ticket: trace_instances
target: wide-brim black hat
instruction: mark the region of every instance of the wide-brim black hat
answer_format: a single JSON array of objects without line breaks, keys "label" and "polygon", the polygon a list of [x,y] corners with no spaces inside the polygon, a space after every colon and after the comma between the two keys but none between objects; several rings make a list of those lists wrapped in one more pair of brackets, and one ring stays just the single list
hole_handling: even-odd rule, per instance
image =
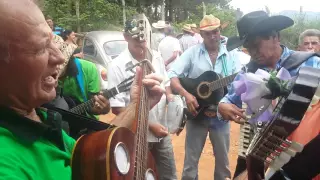
[{"label": "wide-brim black hat", "polygon": [[253,35],[257,35],[264,32],[275,31],[279,31],[287,28],[293,25],[294,21],[290,18],[286,16],[279,15],[275,16],[269,16],[266,12],[262,11],[255,11],[247,14],[237,21],[237,27],[239,35],[240,36],[234,36],[229,38],[227,44],[227,50],[230,51],[238,47],[242,46],[247,39],[249,37]]}]

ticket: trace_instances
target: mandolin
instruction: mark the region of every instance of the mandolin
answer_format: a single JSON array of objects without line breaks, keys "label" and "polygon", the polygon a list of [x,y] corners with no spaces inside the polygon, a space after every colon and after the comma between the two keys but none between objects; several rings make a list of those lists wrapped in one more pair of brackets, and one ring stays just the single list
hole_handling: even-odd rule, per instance
[{"label": "mandolin", "polygon": [[[154,160],[148,148],[147,134],[148,132],[148,125],[149,107],[148,92],[145,87],[142,87],[140,93],[140,100],[137,104],[135,114],[136,120],[133,126],[132,131],[123,127],[117,127],[104,130],[85,135],[78,139],[74,148],[71,163],[73,180],[157,180],[157,174]],[[142,41],[147,41],[147,51],[145,60],[137,64],[142,68],[143,74],[141,78],[152,72],[151,62],[152,58],[151,48],[149,48],[151,44],[151,28],[149,23],[144,14],[139,15],[136,27],[130,32],[134,38],[138,38]],[[142,78],[137,82],[140,82],[139,86],[142,86]]]}]

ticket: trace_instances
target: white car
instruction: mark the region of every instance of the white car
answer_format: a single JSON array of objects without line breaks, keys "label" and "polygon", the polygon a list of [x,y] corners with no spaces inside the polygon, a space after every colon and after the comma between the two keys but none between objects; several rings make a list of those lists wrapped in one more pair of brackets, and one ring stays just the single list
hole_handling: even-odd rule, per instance
[{"label": "white car", "polygon": [[117,31],[93,31],[85,34],[83,41],[82,51],[84,55],[84,59],[95,63],[100,74],[101,89],[107,89],[108,85],[107,78],[107,72],[108,64],[123,51],[127,48],[128,45],[123,36],[123,32]]}]

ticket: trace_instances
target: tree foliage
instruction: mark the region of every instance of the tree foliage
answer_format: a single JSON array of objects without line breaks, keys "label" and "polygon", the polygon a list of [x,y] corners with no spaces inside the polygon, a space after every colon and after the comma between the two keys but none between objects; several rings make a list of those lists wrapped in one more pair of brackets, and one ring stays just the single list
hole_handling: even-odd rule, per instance
[{"label": "tree foliage", "polygon": [[280,36],[282,44],[286,45],[287,46],[292,49],[296,49],[298,47],[299,35],[304,31],[307,29],[320,29],[320,21],[315,20],[311,20],[307,19],[306,14],[302,13],[298,14],[294,17],[295,24],[291,27],[282,31]]}]

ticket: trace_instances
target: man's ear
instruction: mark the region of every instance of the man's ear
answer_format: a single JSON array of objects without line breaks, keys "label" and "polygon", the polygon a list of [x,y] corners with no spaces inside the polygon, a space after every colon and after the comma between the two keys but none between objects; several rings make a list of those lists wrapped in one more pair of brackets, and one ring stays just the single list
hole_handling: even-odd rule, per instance
[{"label": "man's ear", "polygon": [[123,33],[124,38],[128,43],[129,39],[129,35],[125,32],[126,33]]}]

